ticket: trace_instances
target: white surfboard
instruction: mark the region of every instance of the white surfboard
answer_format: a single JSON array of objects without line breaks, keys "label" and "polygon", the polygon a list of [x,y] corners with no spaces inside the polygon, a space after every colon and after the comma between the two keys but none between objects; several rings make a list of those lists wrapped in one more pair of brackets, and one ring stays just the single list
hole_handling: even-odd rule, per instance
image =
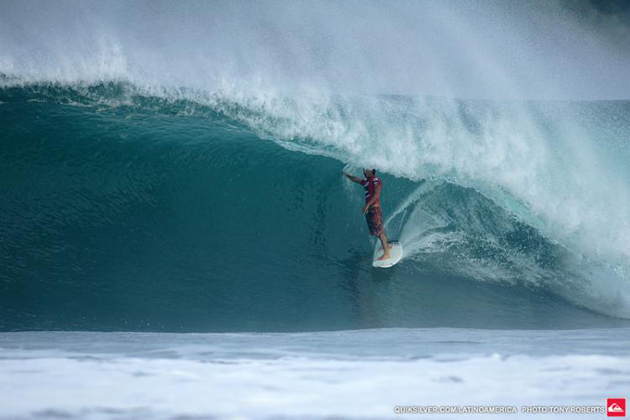
[{"label": "white surfboard", "polygon": [[390,258],[385,260],[376,259],[383,255],[383,250],[380,242],[374,254],[372,266],[376,268],[388,268],[393,266],[399,262],[402,258],[403,254],[403,250],[402,246],[399,242],[395,241],[389,241],[393,246],[390,250]]}]

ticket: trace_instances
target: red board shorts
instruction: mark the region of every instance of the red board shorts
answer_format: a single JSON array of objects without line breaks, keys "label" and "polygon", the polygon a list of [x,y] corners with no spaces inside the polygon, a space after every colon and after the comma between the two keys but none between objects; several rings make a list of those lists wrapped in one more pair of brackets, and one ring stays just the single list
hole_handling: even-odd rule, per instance
[{"label": "red board shorts", "polygon": [[382,212],[380,206],[371,206],[368,211],[365,215],[366,219],[371,235],[378,236],[383,232],[382,216]]}]

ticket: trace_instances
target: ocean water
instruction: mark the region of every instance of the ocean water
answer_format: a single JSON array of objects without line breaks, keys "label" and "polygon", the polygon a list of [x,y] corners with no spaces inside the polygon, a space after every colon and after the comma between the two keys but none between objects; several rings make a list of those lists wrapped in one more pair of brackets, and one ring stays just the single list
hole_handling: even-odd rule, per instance
[{"label": "ocean water", "polygon": [[[521,406],[605,406],[607,398],[627,397],[630,386],[630,171],[630,92],[626,92],[628,57],[575,21],[559,3],[543,2],[506,9],[502,2],[446,2],[402,4],[393,11],[376,2],[358,10],[358,3],[306,5],[187,2],[179,8],[167,3],[9,2],[0,19],[0,418],[180,418],[462,418],[462,414],[398,414],[396,406],[514,406],[518,412],[496,418],[569,418],[566,413],[522,413]],[[382,203],[387,234],[404,245],[404,259],[390,270],[371,268],[375,244],[364,223],[362,189],[341,176],[343,170],[359,175],[363,167],[376,168],[384,184]]]},{"label": "ocean water", "polygon": [[[222,333],[184,334],[162,333],[20,332],[0,334],[0,390],[5,398],[1,418],[109,418],[124,419],[147,418],[207,419],[214,418],[418,418],[418,414],[396,414],[405,407],[454,407],[493,406],[514,407],[514,414],[476,414],[472,416],[507,418],[603,418],[606,414],[528,413],[522,411],[525,406],[604,407],[607,398],[625,396],[630,382],[628,328],[551,331],[514,331],[447,328],[409,329],[392,328],[347,331],[299,333]],[[451,419],[467,415],[447,412],[429,416]]]}]

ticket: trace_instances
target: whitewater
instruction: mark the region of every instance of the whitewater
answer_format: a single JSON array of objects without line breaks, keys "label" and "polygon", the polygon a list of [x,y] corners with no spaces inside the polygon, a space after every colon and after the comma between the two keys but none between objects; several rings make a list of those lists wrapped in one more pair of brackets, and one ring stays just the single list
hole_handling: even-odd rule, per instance
[{"label": "whitewater", "polygon": [[[630,383],[628,342],[630,323],[630,113],[629,56],[621,23],[588,3],[468,1],[398,3],[213,2],[74,2],[7,1],[0,17],[0,366],[1,418],[395,418],[397,406],[559,405],[604,406],[608,397],[625,397]],[[363,191],[342,176],[343,169],[359,176],[363,167],[376,168],[384,184],[382,203],[388,237],[401,241],[406,253],[398,266],[382,271],[371,268],[374,245],[361,214]],[[563,415],[519,413],[507,417],[551,418]]]}]

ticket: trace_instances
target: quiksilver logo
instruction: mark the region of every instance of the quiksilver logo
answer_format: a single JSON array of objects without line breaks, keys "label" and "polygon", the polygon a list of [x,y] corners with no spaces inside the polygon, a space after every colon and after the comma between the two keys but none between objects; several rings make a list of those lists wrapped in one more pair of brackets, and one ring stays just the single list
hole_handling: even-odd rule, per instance
[{"label": "quiksilver logo", "polygon": [[626,398],[608,398],[607,401],[607,417],[626,417]]}]

